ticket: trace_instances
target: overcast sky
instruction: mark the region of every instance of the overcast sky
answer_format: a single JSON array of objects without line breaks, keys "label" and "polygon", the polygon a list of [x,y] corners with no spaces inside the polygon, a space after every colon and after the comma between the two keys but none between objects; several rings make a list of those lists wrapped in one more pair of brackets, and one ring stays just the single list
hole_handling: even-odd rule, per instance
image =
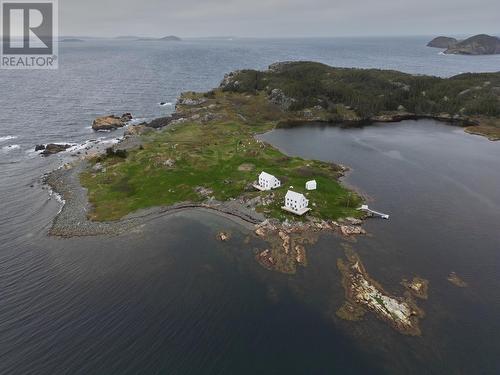
[{"label": "overcast sky", "polygon": [[212,36],[281,37],[401,35],[474,34],[481,33],[500,34],[500,0],[225,0],[59,0],[60,30],[62,35],[114,36],[121,35],[162,36],[173,34],[183,37],[201,37]]}]

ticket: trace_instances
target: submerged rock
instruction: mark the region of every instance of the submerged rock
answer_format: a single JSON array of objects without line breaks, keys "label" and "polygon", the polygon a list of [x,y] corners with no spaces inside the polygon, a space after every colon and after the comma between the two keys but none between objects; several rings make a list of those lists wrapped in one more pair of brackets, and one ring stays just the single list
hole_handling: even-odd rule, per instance
[{"label": "submerged rock", "polygon": [[468,284],[458,276],[455,272],[451,272],[448,277],[447,280],[454,285],[460,288],[464,288],[468,286]]}]

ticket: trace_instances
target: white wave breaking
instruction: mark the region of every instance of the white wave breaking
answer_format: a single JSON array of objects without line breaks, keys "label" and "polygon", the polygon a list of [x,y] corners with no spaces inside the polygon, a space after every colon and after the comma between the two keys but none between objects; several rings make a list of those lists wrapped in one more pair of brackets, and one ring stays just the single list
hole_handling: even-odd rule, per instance
[{"label": "white wave breaking", "polygon": [[19,137],[15,136],[10,135],[6,136],[0,136],[0,143],[3,142],[14,139],[16,139]]}]

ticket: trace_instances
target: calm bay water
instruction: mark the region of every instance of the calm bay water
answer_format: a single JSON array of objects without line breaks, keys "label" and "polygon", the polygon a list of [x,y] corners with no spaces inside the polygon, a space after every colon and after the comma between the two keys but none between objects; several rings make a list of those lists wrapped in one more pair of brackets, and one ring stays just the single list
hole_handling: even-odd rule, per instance
[{"label": "calm bay water", "polygon": [[[89,127],[94,116],[131,111],[136,117],[148,119],[169,113],[174,107],[158,107],[159,101],[174,102],[179,93],[186,90],[207,90],[217,85],[225,73],[238,68],[262,68],[279,60],[315,60],[338,66],[390,68],[413,73],[447,76],[466,71],[500,71],[500,56],[478,57],[444,56],[424,45],[428,38],[382,39],[239,40],[191,40],[176,44],[99,41],[61,45],[60,70],[52,72],[0,71],[1,109],[0,124],[0,373],[16,374],[101,373],[203,373],[374,373],[381,372],[498,374],[500,295],[499,288],[500,144],[464,134],[460,129],[425,121],[347,130],[317,126],[274,131],[264,137],[289,153],[343,163],[354,168],[347,181],[371,197],[370,205],[392,214],[390,222],[370,221],[366,227],[373,236],[354,243],[371,274],[392,292],[401,293],[400,279],[417,274],[431,280],[430,299],[421,305],[427,311],[422,338],[404,338],[371,316],[357,325],[336,320],[334,313],[344,298],[335,261],[342,253],[339,240],[325,235],[309,252],[310,266],[292,278],[263,271],[253,260],[253,249],[265,246],[255,240],[245,243],[246,232],[231,222],[205,214],[191,213],[158,220],[123,237],[60,240],[45,236],[51,221],[61,206],[40,184],[39,177],[70,157],[66,154],[44,159],[31,151],[36,143],[59,142],[81,143],[92,138],[114,139],[121,132],[93,134]],[[466,289],[456,289],[445,280],[449,271],[455,271],[471,285]],[[235,236],[229,244],[218,243],[214,236],[219,229],[230,229]]]}]

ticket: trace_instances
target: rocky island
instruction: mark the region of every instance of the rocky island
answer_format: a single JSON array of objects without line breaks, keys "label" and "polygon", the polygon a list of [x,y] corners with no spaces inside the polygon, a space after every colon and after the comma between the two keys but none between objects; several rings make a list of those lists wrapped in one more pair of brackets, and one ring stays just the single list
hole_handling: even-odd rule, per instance
[{"label": "rocky island", "polygon": [[479,34],[458,42],[455,38],[444,37],[442,36],[434,39],[427,44],[427,46],[445,49],[444,53],[447,54],[474,55],[485,55],[500,54],[500,38],[484,34]]},{"label": "rocky island", "polygon": [[349,249],[346,249],[346,254],[347,260],[339,259],[337,263],[338,268],[342,275],[342,284],[345,291],[346,303],[337,311],[337,315],[342,318],[348,320],[359,320],[364,314],[365,310],[372,312],[380,319],[385,321],[400,333],[407,335],[417,336],[421,334],[419,324],[419,320],[425,316],[424,312],[416,304],[409,293],[404,297],[397,297],[393,296],[384,290],[381,285],[371,278],[368,274],[358,255]]},{"label": "rocky island", "polygon": [[158,41],[177,42],[181,41],[183,40],[179,37],[172,35],[168,35],[170,36],[167,36],[159,38],[144,38],[146,37],[135,39],[138,41]]},{"label": "rocky island", "polygon": [[450,37],[440,36],[435,38],[426,45],[429,47],[445,49],[446,49],[450,48],[454,46],[458,43],[457,39]]}]

